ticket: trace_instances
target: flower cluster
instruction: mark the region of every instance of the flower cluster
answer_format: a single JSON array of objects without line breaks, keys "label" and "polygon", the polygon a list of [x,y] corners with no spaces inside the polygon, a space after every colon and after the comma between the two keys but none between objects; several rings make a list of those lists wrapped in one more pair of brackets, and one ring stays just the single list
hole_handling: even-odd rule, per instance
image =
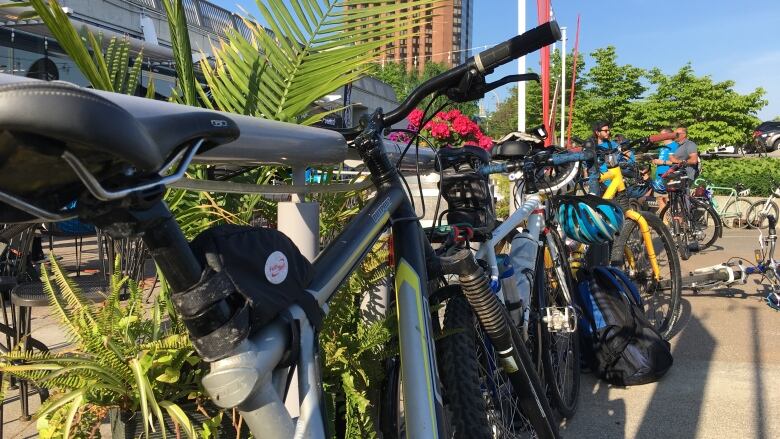
[{"label": "flower cluster", "polygon": [[459,147],[465,145],[474,145],[486,149],[490,149],[493,144],[492,139],[484,134],[476,123],[456,109],[446,112],[440,112],[432,119],[421,128],[423,113],[420,109],[415,109],[409,114],[408,118],[409,122],[408,127],[411,130],[419,130],[422,135],[426,136],[438,147],[446,146],[455,147]]}]

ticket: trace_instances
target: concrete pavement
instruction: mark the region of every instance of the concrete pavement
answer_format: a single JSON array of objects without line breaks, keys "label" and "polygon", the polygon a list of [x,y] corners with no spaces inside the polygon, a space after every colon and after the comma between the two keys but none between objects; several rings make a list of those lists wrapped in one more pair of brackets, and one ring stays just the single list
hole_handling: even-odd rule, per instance
[{"label": "concrete pavement", "polygon": [[[570,422],[561,428],[564,438],[780,438],[780,313],[763,304],[763,288],[755,278],[738,288],[694,294],[689,291],[683,292],[683,316],[678,324],[680,329],[672,341],[675,365],[659,383],[627,388],[613,387],[599,381],[592,375],[583,375],[578,413]],[[683,263],[683,272],[722,262],[732,256],[740,256],[753,261],[753,249],[757,247],[757,230],[726,230],[714,248],[693,256]]]}]

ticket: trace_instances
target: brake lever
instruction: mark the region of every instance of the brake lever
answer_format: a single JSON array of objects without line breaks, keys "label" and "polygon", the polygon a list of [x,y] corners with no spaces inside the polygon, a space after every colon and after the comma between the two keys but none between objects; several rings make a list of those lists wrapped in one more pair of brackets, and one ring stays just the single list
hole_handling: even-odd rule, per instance
[{"label": "brake lever", "polygon": [[[535,81],[539,82],[539,75],[535,73],[531,73],[508,75],[496,81],[489,83],[485,83],[483,75],[469,71],[463,78],[457,88],[454,88],[447,91],[448,98],[456,102],[464,102],[471,101],[483,98],[485,94],[497,88],[510,83],[529,81]],[[476,79],[477,83],[472,82]]]}]

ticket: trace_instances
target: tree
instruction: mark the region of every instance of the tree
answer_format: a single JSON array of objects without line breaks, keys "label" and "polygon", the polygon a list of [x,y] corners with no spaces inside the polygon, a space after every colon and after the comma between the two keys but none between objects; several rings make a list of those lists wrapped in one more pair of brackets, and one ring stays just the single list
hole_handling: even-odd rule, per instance
[{"label": "tree", "polygon": [[[404,63],[388,62],[381,66],[375,66],[368,74],[392,86],[399,102],[406,98],[411,91],[424,82],[450,69],[445,63],[439,63],[429,62],[424,65],[422,73],[415,70],[408,71]],[[478,114],[479,110],[476,102],[467,102],[465,103],[450,103],[447,107],[460,110],[460,112],[472,118]],[[435,104],[431,106],[431,111],[435,110],[445,102],[444,98],[440,98]],[[431,100],[427,97],[418,107],[425,108]]]},{"label": "tree", "polygon": [[733,90],[734,82],[730,80],[715,83],[710,76],[696,77],[690,64],[686,64],[675,74],[667,76],[658,69],[654,69],[649,72],[648,77],[655,90],[642,105],[641,117],[656,129],[662,126],[684,125],[688,127],[690,138],[702,145],[714,146],[724,144],[738,145],[746,142],[759,122],[757,112],[768,102],[763,98],[765,91],[761,88],[756,88],[753,92],[742,95]]},{"label": "tree", "polygon": [[494,138],[498,138],[517,129],[517,114],[518,88],[515,86],[510,89],[509,95],[507,99],[498,103],[494,112],[489,115],[486,125],[486,130],[487,134]]},{"label": "tree", "polygon": [[591,123],[598,121],[608,121],[611,125],[625,134],[627,133],[627,121],[637,120],[632,113],[637,110],[635,104],[642,96],[646,89],[640,81],[645,73],[643,69],[629,65],[617,65],[617,54],[613,45],[593,51],[590,55],[594,60],[594,64],[582,77],[585,87],[578,92],[576,98],[576,106],[573,133],[580,137],[587,137],[591,135]]},{"label": "tree", "polygon": [[[489,116],[488,133],[495,138],[502,136],[517,129],[517,97],[518,91],[517,87],[512,87],[506,100],[498,104],[495,111]],[[541,85],[534,81],[527,81],[526,86],[526,126],[530,128],[542,124],[542,104]],[[551,86],[550,99],[553,99],[555,84],[559,80],[561,71],[561,61],[560,52],[555,52],[551,57]],[[573,64],[573,52],[567,55],[566,99],[568,108],[568,98],[571,88],[570,74]],[[560,93],[557,99],[551,103],[551,112],[554,107],[557,122],[560,116]],[[578,95],[583,86],[583,81],[578,80],[575,85],[576,89],[575,93]],[[579,73],[584,67],[584,62],[580,57],[577,62]],[[556,123],[556,130],[560,130],[558,123]],[[530,68],[528,72],[534,72]]]}]

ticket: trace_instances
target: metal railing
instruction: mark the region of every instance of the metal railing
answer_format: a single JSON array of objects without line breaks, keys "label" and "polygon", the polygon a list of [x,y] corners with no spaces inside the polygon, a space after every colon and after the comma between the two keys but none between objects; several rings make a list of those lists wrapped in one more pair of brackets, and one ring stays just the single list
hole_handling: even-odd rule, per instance
[{"label": "metal railing", "polygon": [[[229,30],[233,30],[238,32],[245,38],[252,42],[253,35],[240,16],[230,11],[205,0],[183,0],[183,6],[188,24],[200,28],[218,35],[224,37],[228,35]],[[165,9],[159,0],[125,0],[129,2],[147,9],[153,10],[161,14],[165,15]]]}]

